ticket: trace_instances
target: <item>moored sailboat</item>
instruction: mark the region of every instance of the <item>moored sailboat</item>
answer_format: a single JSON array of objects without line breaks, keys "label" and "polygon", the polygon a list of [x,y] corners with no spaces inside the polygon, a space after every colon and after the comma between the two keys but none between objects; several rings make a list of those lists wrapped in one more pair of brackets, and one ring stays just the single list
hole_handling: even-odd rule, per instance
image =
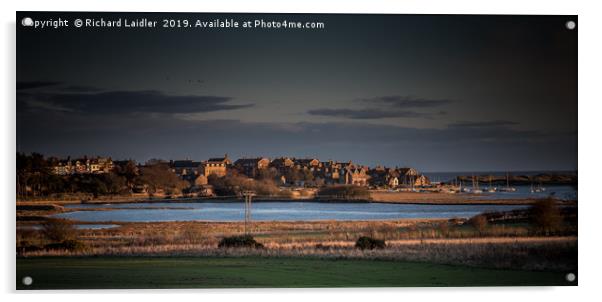
[{"label": "moored sailboat", "polygon": [[509,173],[506,173],[506,181],[507,183],[506,187],[503,187],[499,189],[499,191],[506,192],[516,192],[516,188],[512,187],[510,187],[509,180]]},{"label": "moored sailboat", "polygon": [[[483,192],[480,188],[479,190],[478,176],[475,178],[473,175],[473,188],[472,193],[477,194],[479,194]],[[476,179],[476,184],[475,182]]]},{"label": "moored sailboat", "polygon": [[487,188],[487,192],[491,193],[495,193],[497,190],[497,188],[492,186],[492,177],[493,176],[489,175],[489,187]]}]

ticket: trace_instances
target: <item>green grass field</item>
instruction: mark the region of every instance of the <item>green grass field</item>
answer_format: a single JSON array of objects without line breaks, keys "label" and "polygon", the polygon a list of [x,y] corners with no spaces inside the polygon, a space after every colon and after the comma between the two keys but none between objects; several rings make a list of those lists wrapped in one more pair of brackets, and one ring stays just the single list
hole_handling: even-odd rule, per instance
[{"label": "green grass field", "polygon": [[[87,289],[132,288],[221,288],[244,287],[390,287],[413,286],[487,286],[510,285],[518,286],[537,285],[577,285],[576,281],[572,283],[565,281],[565,273],[557,272],[535,272],[485,269],[436,264],[371,260],[329,260],[305,258],[264,258],[256,257],[234,258],[180,257],[48,257],[44,258],[17,258],[17,289]],[[24,276],[32,276],[33,284],[29,286],[22,285],[21,281]]]}]

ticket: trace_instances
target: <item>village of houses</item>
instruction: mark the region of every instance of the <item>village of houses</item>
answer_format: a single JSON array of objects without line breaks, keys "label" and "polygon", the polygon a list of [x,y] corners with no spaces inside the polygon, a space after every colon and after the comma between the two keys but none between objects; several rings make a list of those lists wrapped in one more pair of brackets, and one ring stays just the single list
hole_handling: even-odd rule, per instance
[{"label": "village of houses", "polygon": [[[321,161],[316,158],[300,158],[280,157],[272,159],[266,157],[242,158],[232,161],[226,153],[223,157],[210,158],[204,161],[184,160],[152,160],[144,164],[134,164],[138,172],[144,167],[159,163],[169,167],[170,171],[183,180],[188,181],[190,185],[188,192],[192,192],[197,196],[210,196],[214,195],[209,179],[213,177],[223,177],[230,174],[243,175],[251,179],[257,179],[263,177],[267,174],[275,178],[276,183],[279,187],[295,190],[308,189],[315,194],[315,189],[323,186],[344,185],[349,185],[374,189],[405,190],[414,190],[419,187],[426,187],[431,185],[430,179],[413,168],[386,167],[382,166],[370,167],[351,162]],[[127,164],[132,165],[133,160],[115,161],[107,157],[87,158],[77,159],[54,159],[51,165],[52,173],[59,175],[86,174],[97,174],[108,173],[119,167],[123,169]],[[144,194],[146,187],[136,187],[133,193]]]}]

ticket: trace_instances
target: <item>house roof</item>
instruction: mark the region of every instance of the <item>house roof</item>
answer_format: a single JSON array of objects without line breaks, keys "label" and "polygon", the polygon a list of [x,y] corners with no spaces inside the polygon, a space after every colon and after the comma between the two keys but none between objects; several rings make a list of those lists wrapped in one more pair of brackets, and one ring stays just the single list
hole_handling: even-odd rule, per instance
[{"label": "house roof", "polygon": [[305,158],[303,159],[295,159],[294,162],[300,164],[310,164],[312,162],[317,161],[319,164],[319,160],[317,159],[309,158]]},{"label": "house roof", "polygon": [[225,154],[224,157],[209,158],[206,162],[211,162],[216,163],[214,162],[225,163],[230,163],[230,159],[229,159],[227,154]]},{"label": "house roof", "polygon": [[400,174],[401,175],[405,175],[409,173],[409,172],[416,173],[417,175],[417,171],[416,170],[412,168],[405,167],[403,168],[399,168],[398,170]]},{"label": "house roof", "polygon": [[198,164],[195,165],[195,161],[194,163],[192,160],[177,160],[172,162],[172,167],[177,168],[183,168],[194,167],[198,167]]},{"label": "house roof", "polygon": [[222,162],[226,160],[226,158],[224,157],[220,157],[216,158],[210,158],[206,161],[211,162]]},{"label": "house roof", "polygon": [[260,161],[268,159],[264,157],[259,157],[257,158],[245,158],[239,159],[234,162],[234,165],[244,165],[255,164],[259,162]]},{"label": "house roof", "polygon": [[291,159],[287,157],[279,157],[281,158],[277,158],[273,160],[272,159],[272,164],[278,166],[282,166],[286,161],[290,161],[293,162],[292,159]]}]

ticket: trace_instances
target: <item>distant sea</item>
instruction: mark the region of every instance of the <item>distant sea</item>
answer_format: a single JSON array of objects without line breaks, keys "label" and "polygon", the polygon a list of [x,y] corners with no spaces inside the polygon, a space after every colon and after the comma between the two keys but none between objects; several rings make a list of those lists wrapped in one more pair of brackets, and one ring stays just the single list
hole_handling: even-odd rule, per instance
[{"label": "distant sea", "polygon": [[433,182],[450,182],[458,176],[500,176],[505,177],[508,173],[510,176],[515,175],[519,175],[534,176],[540,174],[576,174],[576,171],[564,171],[560,170],[556,171],[545,171],[541,170],[539,171],[492,171],[456,172],[423,172],[423,174],[429,178]]},{"label": "distant sea", "polygon": [[[546,191],[540,192],[531,192],[531,185],[512,185],[517,190],[514,192],[503,192],[499,191],[492,193],[484,192],[481,196],[487,199],[527,198],[541,198],[551,196],[562,199],[577,199],[577,187],[570,185],[549,185],[545,186]],[[423,172],[432,182],[449,182],[458,176],[484,176],[488,175],[505,177],[506,174],[515,175],[534,176],[540,174],[576,174],[576,171],[491,171],[478,171],[473,172]],[[489,184],[485,183],[481,183],[481,188],[487,188]]]}]

